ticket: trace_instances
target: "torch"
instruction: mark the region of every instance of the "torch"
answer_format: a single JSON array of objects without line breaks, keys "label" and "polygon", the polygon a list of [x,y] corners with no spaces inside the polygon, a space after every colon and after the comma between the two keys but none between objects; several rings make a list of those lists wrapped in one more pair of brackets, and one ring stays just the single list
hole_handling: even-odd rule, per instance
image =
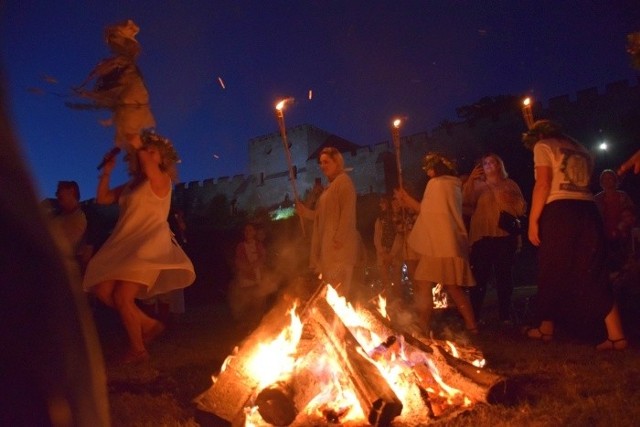
[{"label": "torch", "polygon": [[[395,119],[391,129],[393,145],[394,145],[396,157],[396,162],[398,177],[398,185],[401,190],[403,189],[402,169],[400,153],[400,126],[402,123],[402,119]],[[408,253],[407,248],[407,231],[406,215],[404,206],[401,206],[401,215],[403,238],[403,256],[406,261]]]},{"label": "torch", "polygon": [[395,119],[393,123],[392,132],[392,139],[395,150],[396,156],[396,162],[398,177],[398,184],[399,188],[403,189],[402,170],[400,154],[400,127],[401,123],[402,123],[400,119]]},{"label": "torch", "polygon": [[531,99],[528,97],[523,100],[522,111],[523,117],[528,129],[532,129],[534,122],[532,110],[532,103]]},{"label": "torch", "polygon": [[[300,201],[298,191],[297,192],[296,180],[286,131],[284,116],[284,108],[287,103],[293,101],[293,98],[287,98],[278,102],[275,107],[276,109],[276,115],[278,122],[280,131],[289,172],[289,176],[295,201],[297,203]],[[304,220],[301,216],[300,218],[302,231],[305,236]]]}]

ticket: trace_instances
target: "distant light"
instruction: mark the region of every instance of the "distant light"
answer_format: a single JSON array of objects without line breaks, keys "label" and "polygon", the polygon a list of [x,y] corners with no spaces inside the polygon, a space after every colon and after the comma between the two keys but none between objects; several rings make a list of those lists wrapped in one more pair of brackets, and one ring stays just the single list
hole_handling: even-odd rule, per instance
[{"label": "distant light", "polygon": [[225,85],[221,77],[218,77],[218,81],[220,85],[223,88],[221,89],[226,89]]},{"label": "distant light", "polygon": [[608,150],[608,144],[605,142],[603,142],[599,144],[599,148],[601,151],[605,151]]},{"label": "distant light", "polygon": [[313,93],[311,89],[308,92],[308,99],[311,100],[313,96]]},{"label": "distant light", "polygon": [[213,154],[213,158],[215,159],[219,159],[220,158],[218,154]]}]

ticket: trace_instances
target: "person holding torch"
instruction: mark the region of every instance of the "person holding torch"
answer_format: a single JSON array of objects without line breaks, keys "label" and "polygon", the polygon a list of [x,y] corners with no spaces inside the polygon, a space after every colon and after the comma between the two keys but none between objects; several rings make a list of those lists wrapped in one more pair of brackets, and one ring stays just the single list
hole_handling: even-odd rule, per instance
[{"label": "person holding torch", "polygon": [[350,294],[353,272],[358,256],[360,237],[356,227],[356,192],[352,180],[346,173],[342,154],[335,147],[326,147],[321,150],[318,163],[322,172],[330,183],[321,194],[314,209],[307,208],[300,200],[296,200],[295,207],[297,214],[302,217],[313,221],[310,257],[310,267],[314,272],[322,275],[322,279],[336,288],[341,295],[346,297]]},{"label": "person holding torch", "polygon": [[421,202],[417,201],[402,188],[396,190],[394,196],[403,206],[419,213],[408,239],[408,245],[420,255],[414,278],[414,289],[415,307],[424,331],[428,334],[430,330],[430,322],[433,306],[432,290],[435,284],[442,283],[446,292],[453,300],[464,321],[466,330],[473,335],[478,333],[475,317],[470,301],[463,288],[476,285],[469,263],[468,252],[468,238],[462,215],[462,197],[461,182],[457,175],[456,167],[451,160],[438,153],[428,153],[424,160],[424,169],[429,178]]}]

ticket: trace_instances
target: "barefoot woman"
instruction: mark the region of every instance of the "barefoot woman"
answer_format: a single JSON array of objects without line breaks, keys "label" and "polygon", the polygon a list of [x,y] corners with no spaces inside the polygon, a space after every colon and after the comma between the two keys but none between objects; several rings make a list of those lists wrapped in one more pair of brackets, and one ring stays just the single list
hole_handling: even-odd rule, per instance
[{"label": "barefoot woman", "polygon": [[115,158],[107,161],[99,179],[96,200],[99,204],[119,203],[120,208],[119,219],[110,237],[90,261],[83,282],[84,289],[92,292],[106,305],[118,311],[129,339],[129,349],[123,359],[123,363],[135,363],[147,360],[149,356],[145,345],[165,328],[159,321],[144,314],[135,303],[135,298],[145,298],[190,285],[196,279],[192,263],[173,237],[167,220],[171,202],[172,182],[176,177],[177,154],[169,141],[152,132],[146,131],[141,135],[130,138],[128,161],[131,178],[127,183],[114,188],[109,187],[110,175],[115,166]]}]

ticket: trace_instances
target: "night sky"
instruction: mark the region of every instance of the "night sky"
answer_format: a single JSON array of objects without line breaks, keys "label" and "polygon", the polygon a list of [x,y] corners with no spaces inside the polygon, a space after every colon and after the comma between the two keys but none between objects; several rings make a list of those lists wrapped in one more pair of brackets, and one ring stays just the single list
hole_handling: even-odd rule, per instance
[{"label": "night sky", "polygon": [[[2,19],[0,38],[9,105],[17,136],[42,197],[53,197],[57,180],[77,180],[84,199],[93,197],[97,180],[96,165],[113,144],[114,129],[97,123],[110,113],[79,111],[65,107],[74,86],[81,83],[99,60],[112,56],[102,38],[104,26],[131,18],[140,28],[137,38],[143,49],[138,63],[150,94],[158,132],[172,139],[181,155],[180,177],[183,182],[246,173],[248,139],[278,131],[273,106],[281,97],[294,97],[296,102],[285,111],[287,125],[312,124],[359,144],[369,145],[390,139],[390,123],[395,116],[407,117],[402,136],[429,130],[445,119],[455,119],[455,109],[489,95],[530,95],[545,104],[548,98],[595,86],[603,90],[607,83],[625,78],[636,84],[637,75],[625,50],[627,33],[640,31],[640,1],[349,1],[219,1],[9,0],[1,3]],[[121,163],[113,183],[123,182],[126,177]]]}]

